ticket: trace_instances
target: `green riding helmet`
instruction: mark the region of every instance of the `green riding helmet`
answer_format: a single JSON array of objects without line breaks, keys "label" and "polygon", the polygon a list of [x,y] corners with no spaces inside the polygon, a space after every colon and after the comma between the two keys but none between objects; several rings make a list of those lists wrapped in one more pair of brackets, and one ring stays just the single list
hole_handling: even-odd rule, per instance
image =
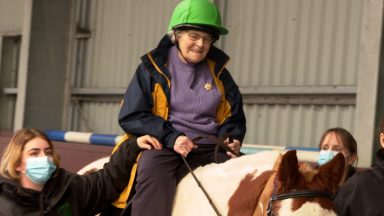
[{"label": "green riding helmet", "polygon": [[169,30],[178,29],[195,29],[204,31],[211,34],[215,36],[228,34],[228,30],[222,26],[220,13],[214,4],[207,0],[184,0],[178,4],[174,10],[172,16],[169,26]]}]

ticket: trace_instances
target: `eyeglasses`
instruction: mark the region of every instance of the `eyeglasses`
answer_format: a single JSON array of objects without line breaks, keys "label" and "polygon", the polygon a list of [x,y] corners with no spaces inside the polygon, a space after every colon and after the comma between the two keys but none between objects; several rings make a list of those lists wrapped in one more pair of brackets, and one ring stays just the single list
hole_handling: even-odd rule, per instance
[{"label": "eyeglasses", "polygon": [[201,38],[203,39],[203,43],[206,44],[210,44],[214,42],[215,40],[212,36],[208,35],[207,36],[203,36],[195,32],[187,32],[188,36],[190,40],[195,42],[196,41],[200,40]]}]

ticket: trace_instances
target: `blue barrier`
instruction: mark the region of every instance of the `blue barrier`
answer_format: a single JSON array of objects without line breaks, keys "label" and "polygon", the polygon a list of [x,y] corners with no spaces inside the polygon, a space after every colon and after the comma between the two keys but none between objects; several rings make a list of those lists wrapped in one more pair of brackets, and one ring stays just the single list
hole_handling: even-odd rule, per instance
[{"label": "blue barrier", "polygon": [[[69,142],[85,143],[99,145],[115,146],[119,141],[123,137],[118,135],[104,134],[100,134],[81,132],[68,131],[56,130],[46,130],[45,132],[49,139],[54,141]],[[251,144],[243,144],[241,151],[245,154],[251,154],[263,151],[272,150],[278,151],[282,153],[288,150],[297,150],[298,157],[303,160],[310,161],[316,161],[319,152],[318,148],[310,147],[296,147],[288,146],[290,147],[282,146],[263,145]]]},{"label": "blue barrier", "polygon": [[304,151],[308,151],[319,152],[319,148],[315,147],[295,147],[289,146],[284,149],[286,150],[293,150]]},{"label": "blue barrier", "polygon": [[46,135],[47,135],[50,140],[59,141],[65,141],[65,131],[57,130],[48,130],[44,131]]},{"label": "blue barrier", "polygon": [[45,133],[48,137],[49,139],[54,141],[69,142],[85,143],[99,145],[115,146],[119,141],[119,140],[123,137],[118,135],[104,134],[100,134],[81,132],[68,131],[54,130],[46,130]]}]

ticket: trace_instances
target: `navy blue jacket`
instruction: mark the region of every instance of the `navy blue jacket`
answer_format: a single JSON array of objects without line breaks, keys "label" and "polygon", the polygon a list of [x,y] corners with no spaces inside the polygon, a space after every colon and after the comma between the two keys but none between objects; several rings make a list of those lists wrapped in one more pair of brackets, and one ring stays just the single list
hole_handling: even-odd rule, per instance
[{"label": "navy blue jacket", "polygon": [[[171,77],[167,68],[168,54],[170,48],[174,45],[166,34],[162,39],[157,48],[148,53],[141,58],[142,62],[138,67],[134,76],[126,91],[119,115],[119,123],[121,127],[127,134],[142,135],[148,134],[156,137],[166,148],[172,148],[177,137],[183,134],[181,131],[177,131],[168,120],[170,97],[170,81]],[[206,57],[207,62],[213,78],[222,96],[221,102],[217,109],[216,119],[219,124],[218,132],[217,136],[220,137],[229,133],[235,139],[242,141],[245,135],[246,129],[246,122],[243,107],[241,94],[238,87],[225,66],[229,59],[227,55],[216,47],[212,46]]]}]

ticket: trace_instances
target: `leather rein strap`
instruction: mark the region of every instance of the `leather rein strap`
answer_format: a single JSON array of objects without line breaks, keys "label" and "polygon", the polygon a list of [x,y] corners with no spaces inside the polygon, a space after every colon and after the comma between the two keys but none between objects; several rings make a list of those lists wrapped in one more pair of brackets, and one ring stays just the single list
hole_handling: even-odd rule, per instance
[{"label": "leather rein strap", "polygon": [[229,143],[233,142],[233,140],[229,133],[227,133],[222,136],[223,137],[218,138],[214,136],[210,135],[203,136],[199,136],[192,139],[192,142],[195,143],[202,139],[206,139],[210,141],[215,144],[216,144],[216,148],[215,152],[217,153],[217,152],[220,147],[226,151],[227,151],[233,154],[238,157],[239,156],[243,154],[239,153],[236,152],[223,142],[228,138],[229,138]]},{"label": "leather rein strap", "polygon": [[[192,142],[195,143],[202,139],[206,139],[210,140],[216,144],[215,154],[216,162],[217,160],[217,152],[219,147],[223,148],[224,150],[228,151],[237,156],[240,155],[234,151],[225,144],[224,141],[225,140],[230,136],[228,135],[224,135],[223,137],[219,138],[209,135],[207,136],[199,136],[192,139]],[[217,215],[217,216],[221,216],[221,215],[218,209],[213,202],[211,198],[194,173],[192,169],[189,164],[183,156],[181,156],[187,168],[200,188],[201,189],[208,200],[213,209]]]},{"label": "leather rein strap", "polygon": [[324,198],[331,199],[331,198],[330,194],[322,191],[316,190],[303,190],[299,191],[295,191],[289,192],[282,194],[276,195],[276,196],[272,198],[272,201],[282,200],[292,198]]},{"label": "leather rein strap", "polygon": [[198,185],[200,189],[201,189],[208,200],[210,204],[214,210],[217,215],[217,216],[221,216],[221,215],[219,211],[213,202],[211,198],[207,192],[204,188],[201,183],[196,176],[186,160],[182,155],[181,157],[183,160],[189,171],[192,175],[194,179]]}]

